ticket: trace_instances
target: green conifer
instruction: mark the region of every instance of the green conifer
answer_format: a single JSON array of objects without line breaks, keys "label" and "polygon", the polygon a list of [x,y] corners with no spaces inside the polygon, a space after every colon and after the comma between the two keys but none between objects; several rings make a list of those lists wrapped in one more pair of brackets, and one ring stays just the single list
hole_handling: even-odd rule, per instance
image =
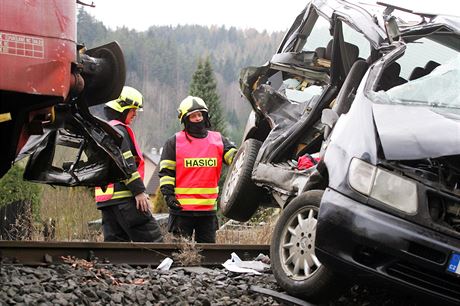
[{"label": "green conifer", "polygon": [[216,81],[214,77],[212,67],[208,56],[204,61],[200,60],[198,64],[197,68],[192,77],[189,93],[190,95],[199,97],[203,99],[209,108],[209,114],[212,127],[211,130],[219,131],[222,135],[226,135],[226,127],[227,123],[224,117],[222,108],[219,97],[217,92]]}]

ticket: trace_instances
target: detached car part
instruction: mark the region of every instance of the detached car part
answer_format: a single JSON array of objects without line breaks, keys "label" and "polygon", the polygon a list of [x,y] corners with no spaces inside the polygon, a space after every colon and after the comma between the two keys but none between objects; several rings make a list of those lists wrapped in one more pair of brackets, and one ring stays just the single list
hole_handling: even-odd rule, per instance
[{"label": "detached car part", "polygon": [[[0,77],[0,132],[3,136],[4,152],[0,159],[0,175],[4,176],[14,160],[32,154],[25,172],[25,178],[33,181],[67,186],[84,185],[90,186],[101,185],[114,180],[127,177],[129,173],[117,146],[121,141],[120,135],[105,122],[93,116],[88,110],[89,106],[100,104],[118,97],[125,82],[125,67],[123,53],[116,42],[89,50],[76,43],[76,2],[72,0],[58,1],[39,0],[32,4],[19,1],[4,1],[0,3],[2,14],[0,21],[1,44],[0,49],[0,66],[2,70]],[[76,150],[75,154],[66,155],[60,166],[57,157],[64,148],[71,148]],[[42,12],[53,12],[46,15]]]}]

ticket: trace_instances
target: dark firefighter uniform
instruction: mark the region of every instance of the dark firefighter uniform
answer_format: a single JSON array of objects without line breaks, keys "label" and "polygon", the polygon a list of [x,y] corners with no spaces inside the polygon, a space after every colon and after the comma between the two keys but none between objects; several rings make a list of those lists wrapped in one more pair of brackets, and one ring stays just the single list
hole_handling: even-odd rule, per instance
[{"label": "dark firefighter uniform", "polygon": [[104,189],[97,186],[95,191],[97,208],[101,210],[104,238],[105,241],[126,241],[149,242],[158,242],[162,241],[162,234],[156,221],[149,210],[144,212],[139,210],[136,206],[136,200],[134,196],[145,193],[145,187],[143,181],[143,176],[144,168],[142,155],[133,132],[128,124],[123,123],[125,111],[130,109],[132,105],[136,106],[135,101],[141,101],[136,105],[142,108],[142,96],[136,89],[125,86],[119,99],[106,103],[108,107],[114,109],[113,115],[122,114],[116,119],[109,122],[124,135],[121,148],[124,157],[132,172],[131,177],[122,181],[111,184]]},{"label": "dark firefighter uniform", "polygon": [[[207,108],[202,99],[195,97],[188,97],[181,103],[182,113],[181,120],[185,126],[184,130],[177,133],[166,141],[161,157],[159,174],[160,178],[160,188],[170,209],[169,231],[179,236],[191,237],[194,230],[196,242],[214,243],[218,226],[216,214],[218,193],[218,184],[221,173],[222,163],[231,164],[236,150],[235,145],[218,132],[208,131],[206,127],[210,126],[207,114]],[[204,124],[195,125],[188,120],[188,115],[198,110],[205,115]],[[196,103],[190,103],[191,99]]]}]

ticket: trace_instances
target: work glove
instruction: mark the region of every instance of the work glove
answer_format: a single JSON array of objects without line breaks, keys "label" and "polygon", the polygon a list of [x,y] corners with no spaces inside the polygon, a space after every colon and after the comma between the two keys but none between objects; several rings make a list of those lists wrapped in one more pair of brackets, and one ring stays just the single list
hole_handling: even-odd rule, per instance
[{"label": "work glove", "polygon": [[165,199],[166,203],[171,210],[176,211],[181,211],[182,209],[181,205],[180,204],[175,195],[169,195],[165,197]]}]

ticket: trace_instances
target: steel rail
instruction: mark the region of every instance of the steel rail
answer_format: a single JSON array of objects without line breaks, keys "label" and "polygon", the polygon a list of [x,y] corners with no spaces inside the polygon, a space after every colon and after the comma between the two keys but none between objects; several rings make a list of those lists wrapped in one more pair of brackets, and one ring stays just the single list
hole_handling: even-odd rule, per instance
[{"label": "steel rail", "polygon": [[[64,262],[64,258],[69,256],[90,261],[95,260],[104,263],[137,265],[141,266],[154,265],[158,265],[167,257],[174,258],[173,253],[179,253],[184,249],[183,244],[124,242],[52,242],[30,241],[4,241],[0,240],[0,262],[5,263],[20,264],[34,266],[45,265]],[[243,260],[252,260],[261,253],[268,255],[269,251],[269,245],[241,245],[219,244],[200,244],[196,243],[195,247],[203,257],[200,266],[217,266],[223,263],[231,257],[231,253],[234,252]]]}]

